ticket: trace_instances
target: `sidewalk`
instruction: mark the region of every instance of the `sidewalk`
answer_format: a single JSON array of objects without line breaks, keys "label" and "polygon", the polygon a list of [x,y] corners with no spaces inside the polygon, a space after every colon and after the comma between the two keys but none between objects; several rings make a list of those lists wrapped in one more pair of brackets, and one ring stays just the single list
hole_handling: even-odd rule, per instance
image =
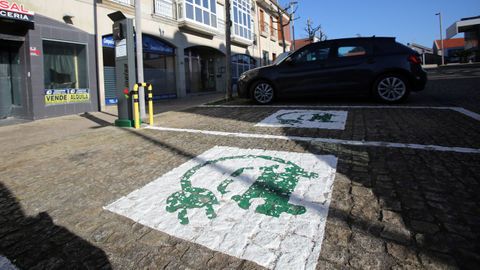
[{"label": "sidewalk", "polygon": [[[31,145],[44,143],[90,132],[110,126],[112,126],[117,117],[117,106],[108,106],[104,111],[80,114],[39,120],[27,122],[8,119],[1,121],[9,122],[4,126],[0,125],[0,137],[2,137],[4,142],[16,142],[14,143],[4,143],[3,150],[9,150],[19,148]],[[169,111],[180,111],[193,106],[215,101],[223,97],[223,93],[208,94],[170,100],[162,100],[154,104],[154,109],[155,115]],[[22,135],[22,140],[18,139],[20,132]]]}]

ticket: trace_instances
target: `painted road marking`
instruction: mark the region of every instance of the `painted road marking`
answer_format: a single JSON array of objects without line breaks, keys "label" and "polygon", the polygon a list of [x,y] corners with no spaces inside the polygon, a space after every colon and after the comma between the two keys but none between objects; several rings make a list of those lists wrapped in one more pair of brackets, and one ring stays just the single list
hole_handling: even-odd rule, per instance
[{"label": "painted road marking", "polygon": [[309,153],[286,152],[216,146],[193,159],[176,168],[154,181],[105,207],[109,211],[122,215],[142,224],[188,241],[194,242],[235,257],[252,261],[262,266],[273,269],[315,269],[320,253],[336,169],[337,158],[330,155],[316,155]]},{"label": "painted road marking", "polygon": [[294,136],[272,135],[264,134],[242,133],[229,132],[202,130],[161,127],[155,126],[148,126],[147,129],[163,131],[192,133],[208,135],[231,137],[265,139],[273,139],[293,141],[302,141],[316,143],[325,143],[347,145],[376,147],[397,148],[401,148],[431,151],[450,152],[474,154],[480,154],[480,149],[461,147],[451,147],[435,145],[412,144],[408,143],[398,143],[378,141],[363,141],[347,140],[326,138]]},{"label": "painted road marking", "polygon": [[474,112],[466,109],[462,107],[446,107],[442,106],[438,107],[434,106],[433,107],[427,106],[383,106],[355,105],[351,106],[339,105],[209,105],[203,104],[205,105],[199,105],[196,107],[215,108],[330,108],[353,109],[421,109],[444,110],[452,110],[465,115],[478,121],[480,121],[480,114]]},{"label": "painted road marking", "polygon": [[310,110],[280,110],[266,118],[254,126],[269,127],[283,127],[306,128],[335,129],[344,130],[348,112],[346,111],[332,111]]},{"label": "painted road marking", "polygon": [[3,270],[18,270],[18,268],[14,265],[13,265],[9,259],[0,255],[0,269]]}]

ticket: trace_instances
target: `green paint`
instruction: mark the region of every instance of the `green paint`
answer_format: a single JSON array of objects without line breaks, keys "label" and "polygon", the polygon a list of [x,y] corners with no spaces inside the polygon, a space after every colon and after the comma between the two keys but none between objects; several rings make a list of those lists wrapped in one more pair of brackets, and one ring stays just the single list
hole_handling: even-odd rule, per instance
[{"label": "green paint", "polygon": [[[285,116],[293,114],[298,114],[303,112],[299,111],[292,111],[294,112],[289,112],[281,114],[277,116],[276,117],[280,124],[292,125],[301,123],[305,120],[305,116],[309,115],[309,113],[306,113],[301,115],[295,119],[285,119]],[[309,119],[305,121],[315,122],[327,123],[328,122],[335,122],[331,120],[333,119],[334,114],[326,113],[314,113],[310,119]]]},{"label": "green paint", "polygon": [[[229,186],[228,185],[235,181],[232,179],[227,179],[223,181],[222,182],[217,188],[218,191],[223,195],[224,195],[230,191],[228,191],[225,189]],[[230,175],[233,177],[237,177],[241,175],[246,169],[253,169],[253,167],[248,167],[244,168],[241,168],[237,170]]]},{"label": "green paint", "polygon": [[[294,190],[301,177],[309,179],[317,178],[319,174],[307,172],[297,165],[289,161],[274,157],[262,155],[242,155],[240,156],[231,156],[207,161],[188,170],[182,177],[180,181],[182,190],[170,195],[167,201],[167,205],[166,210],[171,213],[179,211],[178,216],[181,224],[188,224],[189,220],[187,216],[188,209],[201,208],[205,208],[206,216],[210,219],[216,218],[216,214],[212,206],[219,203],[215,195],[210,191],[204,188],[192,187],[191,178],[197,171],[206,166],[228,160],[243,159],[263,159],[279,163],[274,165],[260,168],[261,174],[243,195],[236,195],[232,197],[242,209],[248,209],[251,204],[251,200],[258,198],[264,199],[264,204],[258,206],[255,210],[256,212],[270,216],[279,217],[281,213],[285,213],[296,215],[305,213],[306,209],[302,206],[288,203],[291,194]],[[235,180],[228,178],[220,183],[216,189],[223,195],[229,192],[226,187]],[[238,177],[247,170],[255,169],[252,167],[243,167],[233,172],[229,177]],[[279,170],[279,164],[286,165],[284,172]]]},{"label": "green paint", "polygon": [[229,191],[226,190],[227,186],[233,182],[235,181],[232,179],[228,179],[223,181],[222,182],[217,188],[218,191],[223,195],[229,192]]},{"label": "green paint", "polygon": [[309,121],[314,122],[324,122],[322,123],[329,122],[333,122],[332,119],[332,118],[334,115],[329,113],[319,114],[315,113],[313,115]]},{"label": "green paint", "polygon": [[302,121],[301,117],[304,115],[302,115],[296,119],[285,119],[284,116],[297,113],[301,113],[299,112],[287,112],[289,113],[284,113],[277,116],[276,117],[280,124],[284,124],[291,125],[298,124],[302,122]]}]

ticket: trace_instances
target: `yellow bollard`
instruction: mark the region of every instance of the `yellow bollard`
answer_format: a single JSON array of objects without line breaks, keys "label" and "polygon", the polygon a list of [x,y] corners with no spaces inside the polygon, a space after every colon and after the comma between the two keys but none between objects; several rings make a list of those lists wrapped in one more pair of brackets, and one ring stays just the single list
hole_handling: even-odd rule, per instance
[{"label": "yellow bollard", "polygon": [[150,126],[153,126],[153,92],[152,84],[148,84],[148,98],[149,116],[149,122]]},{"label": "yellow bollard", "polygon": [[133,93],[134,111],[133,110],[134,122],[134,128],[136,129],[140,128],[140,124],[139,109],[139,98],[138,91],[139,85],[137,84],[134,85]]}]

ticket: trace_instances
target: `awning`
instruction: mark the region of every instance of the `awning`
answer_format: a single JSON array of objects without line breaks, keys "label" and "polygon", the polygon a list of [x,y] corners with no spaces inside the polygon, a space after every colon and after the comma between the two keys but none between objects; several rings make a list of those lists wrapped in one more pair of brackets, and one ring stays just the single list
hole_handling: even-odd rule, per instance
[{"label": "awning", "polygon": [[456,22],[449,27],[448,27],[446,32],[447,32],[446,38],[449,39],[462,32],[467,32],[474,29],[476,27],[480,27],[480,17],[476,17],[474,18],[468,19],[463,19],[459,21]]}]

